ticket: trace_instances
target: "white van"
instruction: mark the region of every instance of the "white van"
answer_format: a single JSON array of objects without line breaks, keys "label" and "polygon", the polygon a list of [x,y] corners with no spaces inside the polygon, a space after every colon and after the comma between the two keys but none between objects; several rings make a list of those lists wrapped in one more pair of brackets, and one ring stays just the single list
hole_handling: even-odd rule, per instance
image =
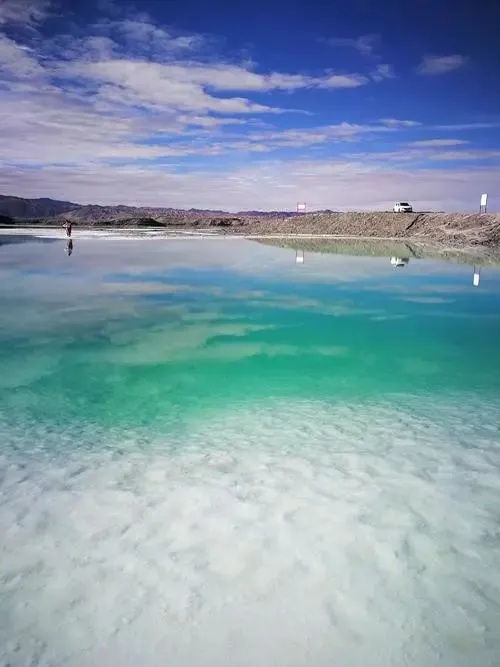
[{"label": "white van", "polygon": [[393,206],[393,211],[396,213],[402,213],[413,212],[413,209],[411,205],[407,202],[398,202]]}]

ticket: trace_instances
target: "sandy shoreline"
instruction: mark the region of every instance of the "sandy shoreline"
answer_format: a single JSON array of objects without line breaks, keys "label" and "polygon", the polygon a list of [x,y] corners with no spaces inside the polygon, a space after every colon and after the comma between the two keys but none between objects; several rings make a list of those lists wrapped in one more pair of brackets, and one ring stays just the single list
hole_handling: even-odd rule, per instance
[{"label": "sandy shoreline", "polygon": [[[417,259],[433,259],[456,262],[473,262],[480,265],[500,266],[500,248],[477,245],[467,246],[441,243],[423,238],[404,237],[347,235],[319,233],[263,233],[234,234],[210,229],[187,230],[158,228],[142,229],[125,228],[103,229],[79,226],[73,229],[72,240],[77,243],[81,241],[155,241],[159,240],[180,241],[196,241],[213,239],[228,241],[240,241],[248,240],[293,251],[300,250],[311,253],[363,256],[368,255],[382,257],[393,255]],[[2,245],[2,237],[23,237],[57,241],[66,241],[67,237],[64,230],[59,227],[44,227],[0,228],[0,245]]]},{"label": "sandy shoreline", "polygon": [[[93,238],[112,239],[145,239],[149,238],[182,239],[190,238],[195,239],[205,238],[232,239],[285,239],[289,238],[308,239],[330,239],[347,240],[356,239],[376,242],[381,241],[405,241],[400,237],[382,236],[378,237],[353,235],[344,235],[321,233],[272,233],[268,234],[260,233],[227,233],[207,229],[193,230],[166,229],[163,227],[146,229],[132,228],[114,228],[116,229],[89,227],[73,228],[72,238],[89,239]],[[5,227],[0,229],[0,235],[24,235],[45,238],[63,239],[67,238],[64,230],[59,227]]]}]

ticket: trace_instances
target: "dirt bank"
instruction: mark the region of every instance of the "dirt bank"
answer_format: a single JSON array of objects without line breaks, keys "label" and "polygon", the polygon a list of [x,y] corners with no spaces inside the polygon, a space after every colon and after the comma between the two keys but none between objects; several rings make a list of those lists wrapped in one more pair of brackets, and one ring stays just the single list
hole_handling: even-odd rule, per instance
[{"label": "dirt bank", "polygon": [[242,220],[224,229],[231,233],[254,234],[270,234],[311,233],[386,238],[408,238],[460,247],[477,245],[492,246],[500,246],[500,214],[455,214],[433,213],[401,214],[385,213],[352,213],[312,214],[284,220],[274,219],[262,220]]}]

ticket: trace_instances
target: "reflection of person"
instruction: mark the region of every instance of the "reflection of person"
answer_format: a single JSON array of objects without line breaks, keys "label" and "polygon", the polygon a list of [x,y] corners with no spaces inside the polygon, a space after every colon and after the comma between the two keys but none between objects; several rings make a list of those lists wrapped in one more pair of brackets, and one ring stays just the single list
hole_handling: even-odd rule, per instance
[{"label": "reflection of person", "polygon": [[70,220],[66,220],[64,226],[66,230],[66,233],[68,237],[71,237],[72,227],[72,223]]},{"label": "reflection of person", "polygon": [[73,250],[73,240],[71,239],[69,239],[66,245],[65,251],[68,256],[69,256],[72,254]]}]

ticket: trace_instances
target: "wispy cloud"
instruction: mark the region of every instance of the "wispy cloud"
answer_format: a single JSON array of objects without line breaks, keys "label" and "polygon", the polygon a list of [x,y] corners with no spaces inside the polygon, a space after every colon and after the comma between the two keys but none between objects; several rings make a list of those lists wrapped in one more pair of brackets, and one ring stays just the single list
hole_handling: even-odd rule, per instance
[{"label": "wispy cloud", "polygon": [[[441,150],[439,145],[418,146],[409,144],[406,148],[397,150],[376,152],[360,152],[348,154],[344,154],[344,158],[349,158],[353,160],[361,160],[368,165],[377,165],[382,162],[391,163],[395,166],[411,165],[420,172],[429,169],[432,164],[438,162],[454,163],[454,169],[458,165],[465,162],[476,163],[480,161],[496,161],[500,159],[500,151],[487,149],[467,150]],[[474,164],[474,172],[478,167]]]},{"label": "wispy cloud", "polygon": [[167,54],[197,51],[205,45],[206,40],[204,36],[197,34],[176,35],[164,27],[153,24],[146,15],[132,17],[115,20],[101,20],[95,26],[99,33],[114,38],[118,38],[125,48],[132,47],[137,54],[140,48],[144,54],[153,54],[158,57],[166,53]]},{"label": "wispy cloud", "polygon": [[[293,146],[297,147],[332,142],[359,140],[363,136],[391,132],[405,127],[404,122],[394,119],[394,125],[388,127],[385,123],[359,124],[344,122],[334,125],[320,126],[302,129],[294,129],[279,131],[273,130],[262,132],[251,132],[248,136],[249,140],[263,142],[267,145],[282,146]],[[402,125],[397,125],[399,121]]]},{"label": "wispy cloud", "polygon": [[456,139],[432,139],[426,140],[414,141],[409,143],[410,146],[420,147],[424,148],[429,147],[431,148],[456,146],[470,143],[466,140]]},{"label": "wispy cloud", "polygon": [[417,73],[421,75],[441,75],[462,68],[467,64],[468,60],[467,56],[455,54],[455,55],[442,56],[432,55],[425,55],[422,61],[417,68]]},{"label": "wispy cloud", "polygon": [[349,75],[341,74],[332,74],[316,80],[319,88],[356,88],[369,83],[369,79],[363,75],[353,74]]},{"label": "wispy cloud", "polygon": [[32,54],[30,49],[21,45],[4,35],[0,34],[0,69],[3,73],[3,78],[0,74],[0,79],[7,78],[11,81],[23,81],[43,76],[44,72],[43,68]]},{"label": "wispy cloud", "polygon": [[29,25],[36,24],[42,21],[46,18],[51,2],[50,0],[1,0],[0,5],[0,25],[5,24],[12,24]]},{"label": "wispy cloud", "polygon": [[390,79],[395,78],[395,74],[394,67],[389,64],[379,64],[373,72],[372,71],[371,78],[376,82],[380,82],[386,79]]},{"label": "wispy cloud", "polygon": [[441,130],[462,131],[475,130],[500,128],[500,122],[472,122],[468,123],[458,123],[446,124],[434,125],[433,129]]},{"label": "wispy cloud", "polygon": [[197,112],[238,113],[269,113],[282,111],[281,109],[263,104],[254,103],[246,98],[240,97],[219,97],[208,91],[228,91],[269,90],[282,87],[305,86],[305,81],[293,81],[285,75],[273,74],[268,76],[258,75],[235,66],[218,66],[206,67],[196,64],[165,64],[120,58],[95,62],[73,62],[60,69],[61,75],[78,77],[89,85],[98,84],[97,98],[101,101],[126,106],[141,106],[156,109],[170,108]]},{"label": "wispy cloud", "polygon": [[453,161],[451,162],[464,161],[491,160],[496,160],[500,159],[500,151],[496,150],[473,150],[469,151],[446,151],[434,153],[427,157],[429,160],[438,161]]},{"label": "wispy cloud", "polygon": [[[95,62],[78,62],[70,64],[61,71],[111,86],[117,86],[122,91],[137,97],[141,102],[154,104],[170,104],[180,108],[207,109],[223,112],[260,112],[277,110],[267,106],[251,104],[239,98],[232,100],[225,98],[216,98],[207,91],[236,92],[268,92],[277,90],[290,91],[306,88],[343,88],[356,87],[368,83],[368,79],[359,75],[342,75],[328,74],[322,77],[280,73],[260,74],[237,65],[225,64],[206,65],[195,61],[188,62],[154,63],[136,59],[117,58]],[[109,87],[105,93],[109,94]]]},{"label": "wispy cloud", "polygon": [[359,52],[360,54],[369,56],[374,54],[375,50],[380,46],[381,38],[379,34],[367,34],[354,38],[328,38],[326,41],[328,45],[335,47],[340,47],[351,48]]},{"label": "wispy cloud", "polygon": [[391,128],[408,128],[417,127],[421,125],[421,123],[417,121],[413,120],[408,120],[392,118],[384,118],[379,120],[381,124]]}]

